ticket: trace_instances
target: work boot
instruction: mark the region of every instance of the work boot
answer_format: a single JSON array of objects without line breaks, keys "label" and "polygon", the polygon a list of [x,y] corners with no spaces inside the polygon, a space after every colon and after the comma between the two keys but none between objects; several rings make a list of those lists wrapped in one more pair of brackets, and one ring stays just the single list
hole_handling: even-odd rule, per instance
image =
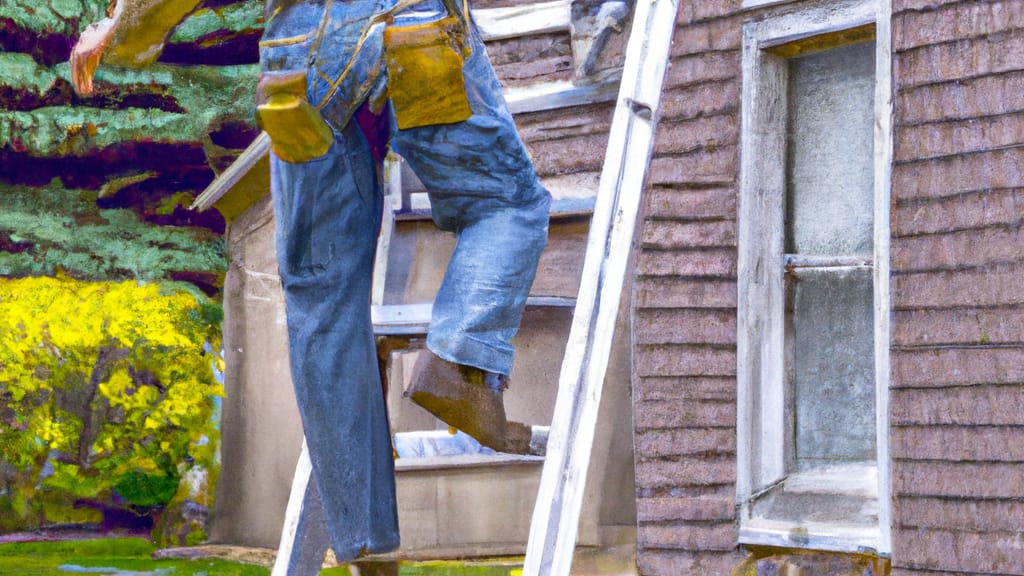
[{"label": "work boot", "polygon": [[530,454],[535,452],[531,447],[531,442],[533,436],[531,427],[522,423],[511,421],[506,423],[506,435],[504,444],[504,448],[500,451],[509,453],[520,454]]},{"label": "work boot", "polygon": [[[506,436],[508,425],[503,404],[502,391],[507,385],[504,375],[488,372],[475,367],[457,364],[444,360],[428,350],[423,350],[414,365],[410,386],[404,395],[445,423],[464,432],[475,439],[482,445],[497,451],[508,451]],[[518,447],[523,443],[517,438],[513,447]]]},{"label": "work boot", "polygon": [[379,561],[359,560],[350,565],[355,567],[356,574],[352,576],[399,576],[399,567],[398,562],[392,561]]}]

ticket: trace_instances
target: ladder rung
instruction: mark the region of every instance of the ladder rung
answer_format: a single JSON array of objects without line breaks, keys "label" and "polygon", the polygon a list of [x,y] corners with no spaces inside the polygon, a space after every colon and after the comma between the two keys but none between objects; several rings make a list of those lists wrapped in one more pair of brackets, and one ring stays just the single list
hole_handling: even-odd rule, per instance
[{"label": "ladder rung", "polygon": [[[371,309],[371,317],[373,325],[374,334],[379,336],[392,335],[419,335],[426,334],[428,330],[432,313],[432,303],[422,303],[420,304],[386,305],[374,305]],[[527,307],[549,307],[568,308],[575,307],[575,298],[553,297],[529,297],[527,301]]]}]

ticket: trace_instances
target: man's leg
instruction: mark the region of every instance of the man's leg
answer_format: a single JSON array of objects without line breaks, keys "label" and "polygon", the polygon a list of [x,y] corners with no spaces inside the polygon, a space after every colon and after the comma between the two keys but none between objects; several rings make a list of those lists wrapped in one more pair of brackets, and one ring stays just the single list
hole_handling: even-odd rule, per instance
[{"label": "man's leg", "polygon": [[303,164],[292,164],[273,158],[271,174],[277,232],[278,259],[286,300],[292,376],[313,468],[313,477],[323,505],[332,547],[340,561],[354,558],[364,551],[379,552],[395,549],[399,543],[392,448],[379,377],[369,311],[370,285],[382,204],[375,166],[365,138],[352,122],[324,157]]},{"label": "man's leg", "polygon": [[[511,373],[514,352],[511,341],[518,329],[522,313],[547,236],[550,195],[540,183],[505,104],[499,84],[475,29],[472,34],[472,54],[464,66],[467,92],[473,114],[466,122],[401,130],[394,126],[393,148],[404,157],[429,190],[435,222],[442,228],[459,234],[458,243],[434,303],[433,318],[426,345],[438,358],[456,365],[474,367],[498,376]],[[440,415],[436,409],[427,408],[455,426],[448,415],[470,426],[485,426],[487,418],[472,418],[456,407],[457,400],[438,410],[460,413]],[[466,369],[434,361],[425,378],[465,378]],[[499,408],[502,380],[483,374],[471,377],[491,390]],[[488,446],[492,436],[505,434],[498,425],[490,430],[462,429]],[[494,409],[495,400],[478,403]],[[476,388],[462,387],[472,395]],[[497,419],[504,423],[504,410]],[[508,449],[499,442],[495,449]]]},{"label": "man's leg", "polygon": [[[307,476],[300,507],[293,534],[287,524],[293,501],[289,499],[289,508],[286,512],[286,527],[282,534],[282,542],[272,572],[272,576],[311,576],[319,574],[324,562],[326,552],[330,546],[323,508],[315,481]],[[294,498],[295,482],[302,482],[297,471],[292,488]],[[282,552],[288,552],[287,556],[282,556]]]}]

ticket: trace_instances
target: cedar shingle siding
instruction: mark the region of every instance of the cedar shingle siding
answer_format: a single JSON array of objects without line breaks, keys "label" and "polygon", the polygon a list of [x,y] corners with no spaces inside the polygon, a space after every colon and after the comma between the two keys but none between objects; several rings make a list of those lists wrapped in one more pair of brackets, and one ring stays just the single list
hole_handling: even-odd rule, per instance
[{"label": "cedar shingle siding", "polygon": [[1024,279],[1024,80],[1024,2],[928,2],[905,0],[893,2],[894,116],[893,218],[892,222],[893,370],[891,410],[894,499],[893,574],[919,575],[943,573],[1024,574]]},{"label": "cedar shingle siding", "polygon": [[[893,0],[894,164],[892,174],[892,359],[890,443],[893,461],[893,575],[1024,574],[1024,230],[1024,1]],[[639,568],[643,575],[728,574],[745,557],[736,545],[736,244],[739,167],[742,14],[739,0],[681,3],[647,194],[634,294],[635,409]]]},{"label": "cedar shingle siding", "polygon": [[634,296],[634,362],[637,374],[634,390],[636,431],[639,569],[644,575],[728,574],[744,557],[736,548],[735,492],[736,470],[736,224],[741,73],[740,56],[740,17],[731,15],[738,1],[682,2],[668,73],[650,178]]}]

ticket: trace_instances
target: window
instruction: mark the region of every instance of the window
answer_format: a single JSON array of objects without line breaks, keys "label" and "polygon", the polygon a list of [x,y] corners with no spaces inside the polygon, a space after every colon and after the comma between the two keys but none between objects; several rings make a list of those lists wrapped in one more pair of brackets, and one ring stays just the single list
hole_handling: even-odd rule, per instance
[{"label": "window", "polygon": [[888,245],[889,167],[891,162],[888,7],[871,1],[833,2],[762,19],[744,25],[742,151],[739,224],[738,443],[738,498],[741,510],[740,539],[742,543],[848,551],[889,552],[889,513],[888,492]]}]

